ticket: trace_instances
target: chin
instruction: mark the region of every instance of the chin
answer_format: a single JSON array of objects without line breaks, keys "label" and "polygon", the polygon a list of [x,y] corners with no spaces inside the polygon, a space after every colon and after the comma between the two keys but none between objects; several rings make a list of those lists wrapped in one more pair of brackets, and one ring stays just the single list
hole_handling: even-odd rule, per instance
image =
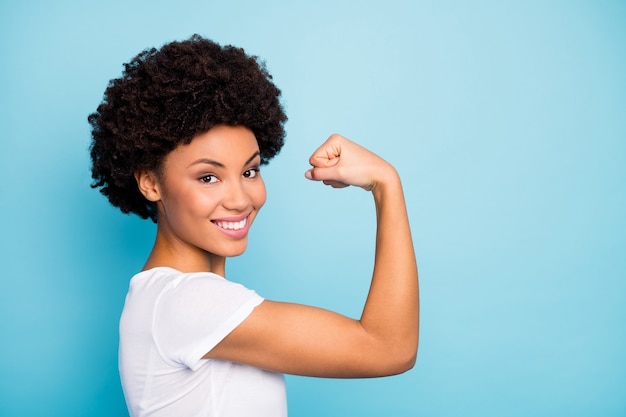
[{"label": "chin", "polygon": [[227,258],[230,257],[236,257],[241,255],[246,251],[247,247],[247,241],[246,243],[241,245],[237,245],[236,247],[226,248],[223,251],[220,255]]},{"label": "chin", "polygon": [[227,257],[237,257],[241,255],[245,252],[245,248],[244,250],[237,251],[233,251],[233,252],[226,255],[224,256]]}]

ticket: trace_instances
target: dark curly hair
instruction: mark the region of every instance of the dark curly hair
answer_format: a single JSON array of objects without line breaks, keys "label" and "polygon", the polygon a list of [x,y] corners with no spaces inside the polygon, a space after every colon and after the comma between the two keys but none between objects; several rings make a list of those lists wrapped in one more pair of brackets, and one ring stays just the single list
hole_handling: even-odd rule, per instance
[{"label": "dark curly hair", "polygon": [[246,55],[243,49],[230,46],[221,46],[198,35],[194,35],[188,40],[171,42],[158,49],[154,48],[143,51],[127,64],[121,78],[110,80],[103,101],[88,118],[92,131],[91,155],[93,188],[99,188],[112,204],[125,213],[134,213],[145,219],[149,217],[156,222],[156,204],[144,198],[139,190],[134,175],[136,171],[150,170],[159,173],[164,157],[179,145],[190,143],[194,136],[218,125],[244,126],[252,130],[259,145],[262,165],[266,163],[279,152],[284,143],[284,124],[287,118],[279,101],[280,94],[265,66],[257,57]]}]

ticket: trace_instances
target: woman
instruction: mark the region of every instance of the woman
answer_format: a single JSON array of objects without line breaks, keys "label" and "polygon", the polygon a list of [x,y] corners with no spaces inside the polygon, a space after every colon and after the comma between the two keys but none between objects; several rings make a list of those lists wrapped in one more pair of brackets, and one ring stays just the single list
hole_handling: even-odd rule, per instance
[{"label": "woman", "polygon": [[132,278],[120,323],[120,373],[130,416],[285,416],[287,412],[283,373],[327,377],[371,377],[402,373],[414,365],[418,341],[418,288],[416,263],[400,179],[392,166],[373,153],[339,135],[333,135],[310,157],[306,178],[335,187],[356,186],[372,192],[377,212],[376,256],[370,291],[359,321],[332,312],[308,306],[266,300],[247,288],[225,279],[226,258],[244,253],[250,228],[266,198],[265,188],[259,169],[282,149],[286,117],[278,99],[280,95],[264,65],[235,47],[222,47],[197,35],[187,40],[144,51],[126,65],[123,76],[110,82],[102,104],[89,118],[93,139],[91,147],[93,186],[124,212],[151,219],[157,223],[156,241],[142,271]]}]

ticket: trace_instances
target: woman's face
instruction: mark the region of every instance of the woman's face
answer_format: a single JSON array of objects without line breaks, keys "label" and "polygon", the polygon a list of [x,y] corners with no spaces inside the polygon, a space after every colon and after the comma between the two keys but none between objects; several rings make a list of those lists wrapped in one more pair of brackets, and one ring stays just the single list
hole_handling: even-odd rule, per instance
[{"label": "woman's face", "polygon": [[241,255],[246,249],[249,228],[266,199],[266,189],[259,170],[261,160],[256,139],[252,131],[245,127],[220,125],[198,135],[187,145],[181,145],[165,157],[158,185],[161,199],[157,201],[159,234],[166,239],[169,249],[184,261],[193,262],[208,256],[226,257]]}]

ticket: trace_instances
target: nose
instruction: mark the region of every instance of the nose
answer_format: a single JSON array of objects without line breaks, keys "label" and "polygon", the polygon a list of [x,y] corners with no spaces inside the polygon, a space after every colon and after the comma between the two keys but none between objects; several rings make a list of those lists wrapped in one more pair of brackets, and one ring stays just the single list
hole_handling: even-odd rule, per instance
[{"label": "nose", "polygon": [[251,199],[249,194],[246,189],[245,185],[240,181],[235,180],[230,182],[226,190],[225,196],[222,201],[222,205],[229,210],[238,211],[242,212],[249,208],[251,203]]}]

